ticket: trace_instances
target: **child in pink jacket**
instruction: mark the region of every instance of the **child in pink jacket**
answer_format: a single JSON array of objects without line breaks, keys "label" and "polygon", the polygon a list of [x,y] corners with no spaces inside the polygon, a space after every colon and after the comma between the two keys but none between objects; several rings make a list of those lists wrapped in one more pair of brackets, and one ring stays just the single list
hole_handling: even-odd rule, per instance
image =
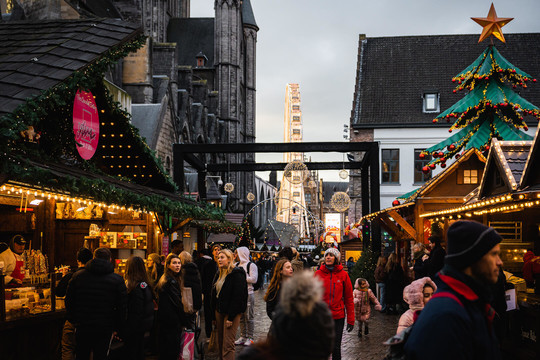
[{"label": "child in pink jacket", "polygon": [[356,318],[359,323],[359,328],[358,337],[362,337],[362,324],[364,324],[364,334],[367,335],[369,334],[368,322],[371,312],[371,306],[370,302],[375,305],[375,310],[380,311],[382,308],[378,300],[369,287],[369,284],[367,280],[362,278],[358,278],[355,283],[355,290],[353,291],[355,314]]},{"label": "child in pink jacket", "polygon": [[438,287],[434,283],[429,277],[424,277],[414,281],[403,289],[403,300],[408,303],[409,309],[401,315],[396,333],[397,334],[413,324],[416,320],[415,318],[424,307]]}]

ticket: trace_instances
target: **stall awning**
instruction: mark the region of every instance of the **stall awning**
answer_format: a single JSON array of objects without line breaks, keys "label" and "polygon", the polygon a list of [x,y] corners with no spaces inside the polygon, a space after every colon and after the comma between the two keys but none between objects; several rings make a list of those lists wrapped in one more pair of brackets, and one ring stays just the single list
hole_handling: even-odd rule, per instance
[{"label": "stall awning", "polygon": [[208,237],[207,239],[207,243],[232,243],[236,240],[236,236],[235,234],[223,233],[217,234],[211,233]]}]

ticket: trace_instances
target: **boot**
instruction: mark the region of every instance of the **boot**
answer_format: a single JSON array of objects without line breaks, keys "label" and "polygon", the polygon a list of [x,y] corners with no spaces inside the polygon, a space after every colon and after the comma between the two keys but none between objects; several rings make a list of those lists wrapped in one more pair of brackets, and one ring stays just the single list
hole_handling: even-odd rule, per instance
[{"label": "boot", "polygon": [[369,329],[367,324],[365,324],[364,329],[364,334],[367,335],[369,334]]},{"label": "boot", "polygon": [[361,338],[362,338],[362,329],[361,324],[358,331],[358,337]]}]

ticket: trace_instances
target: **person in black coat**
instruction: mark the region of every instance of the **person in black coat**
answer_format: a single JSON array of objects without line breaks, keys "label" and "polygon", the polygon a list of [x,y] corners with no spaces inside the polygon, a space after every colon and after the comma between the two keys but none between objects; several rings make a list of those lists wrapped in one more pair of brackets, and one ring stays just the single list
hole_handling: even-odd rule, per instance
[{"label": "person in black coat", "polygon": [[395,253],[389,254],[389,257],[385,269],[388,275],[386,282],[386,297],[387,313],[392,314],[398,313],[401,309],[401,305],[403,301],[403,292],[405,281],[405,277],[403,269],[399,262]]},{"label": "person in black coat", "polygon": [[189,328],[195,331],[196,321],[196,312],[201,309],[203,300],[202,297],[202,287],[200,274],[196,264],[192,262],[192,257],[187,251],[182,251],[179,256],[182,266],[180,273],[181,285],[182,287],[191,289],[193,304],[193,314],[186,314],[189,320]]},{"label": "person in black coat", "polygon": [[[56,296],[63,297],[66,295],[69,282],[75,272],[84,269],[85,264],[92,259],[93,255],[89,249],[82,247],[77,253],[77,261],[78,267],[75,271],[64,273],[62,278],[56,286],[55,291]],[[62,360],[71,360],[75,359],[75,327],[70,321],[66,320],[64,324],[62,335]]]},{"label": "person in black coat", "polygon": [[172,252],[166,257],[165,268],[165,272],[158,283],[157,287],[158,305],[157,317],[159,340],[159,360],[178,360],[181,349],[181,342],[183,327],[188,325],[188,321],[182,303],[180,285],[180,278],[181,262],[178,256]]},{"label": "person in black coat", "polygon": [[417,280],[427,276],[426,271],[426,267],[423,258],[426,254],[425,253],[425,247],[423,243],[417,242],[412,246],[414,265],[413,263],[414,280]]},{"label": "person in black coat", "polygon": [[122,277],[114,272],[114,267],[112,263],[110,250],[106,248],[97,248],[94,253],[94,258],[86,264],[85,268],[76,272],[69,283],[65,299],[67,318],[76,327],[76,359],[89,359],[92,352],[93,359],[98,360],[106,358],[112,334],[122,329],[126,318],[127,302],[126,286]]},{"label": "person in black coat", "polygon": [[428,276],[433,280],[435,279],[435,275],[441,270],[444,265],[445,257],[447,252],[441,247],[442,238],[438,235],[431,235],[428,239],[430,243],[431,250],[429,256],[424,257],[424,263]]},{"label": "person in black coat", "polygon": [[152,329],[154,318],[153,291],[148,278],[143,259],[137,256],[134,256],[127,260],[126,271],[126,282],[128,297],[128,309],[126,325],[119,337],[124,341],[123,354],[123,359],[134,359],[143,360],[145,347],[144,340],[145,333]]},{"label": "person in black coat", "polygon": [[234,255],[229,249],[224,249],[219,252],[218,259],[219,272],[216,275],[214,286],[212,288],[212,307],[215,311],[220,359],[229,360],[234,360],[235,356],[235,341],[236,333],[240,323],[240,315],[246,311],[248,294],[246,274],[243,268],[234,266]]},{"label": "person in black coat", "polygon": [[217,258],[221,247],[215,243],[211,248],[209,254],[205,253],[203,257],[207,260],[201,268],[201,274],[202,290],[204,297],[204,317],[206,338],[210,338],[212,330],[212,323],[215,319],[214,311],[212,310],[211,301],[211,293],[215,275],[218,271]]}]

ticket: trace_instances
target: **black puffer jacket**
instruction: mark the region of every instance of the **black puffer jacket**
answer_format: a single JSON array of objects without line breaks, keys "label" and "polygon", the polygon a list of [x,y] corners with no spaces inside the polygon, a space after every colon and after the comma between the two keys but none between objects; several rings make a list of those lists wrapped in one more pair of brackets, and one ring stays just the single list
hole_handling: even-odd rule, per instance
[{"label": "black puffer jacket", "polygon": [[202,305],[202,288],[200,275],[196,263],[187,263],[182,266],[181,271],[181,277],[183,281],[183,286],[191,288],[192,292],[193,302],[193,308],[197,311],[201,309]]},{"label": "black puffer jacket", "polygon": [[[247,298],[248,296],[246,274],[242,267],[235,267],[230,274],[228,274],[221,289],[219,296],[217,294],[215,283],[212,289],[212,309],[218,311],[219,313],[228,315],[228,319],[231,321],[237,315],[245,312],[247,307]],[[220,273],[217,273],[215,279],[216,281]]]},{"label": "black puffer jacket", "polygon": [[218,271],[218,267],[216,262],[212,259],[209,260],[202,265],[201,272],[202,287],[203,293],[207,297],[211,296],[212,289],[215,276]]},{"label": "black puffer jacket", "polygon": [[180,286],[177,280],[165,274],[166,281],[162,286],[158,286],[157,292],[158,298],[158,308],[157,315],[158,323],[161,327],[172,328],[176,328],[179,326],[186,326],[188,323],[183,307]]},{"label": "black puffer jacket", "polygon": [[113,272],[114,268],[112,262],[102,259],[94,259],[86,264],[84,269],[77,271],[72,277],[68,287],[65,300],[68,320],[77,327],[98,327],[104,329],[121,330],[126,319],[127,299],[127,293],[125,284],[123,278],[119,275]]}]

